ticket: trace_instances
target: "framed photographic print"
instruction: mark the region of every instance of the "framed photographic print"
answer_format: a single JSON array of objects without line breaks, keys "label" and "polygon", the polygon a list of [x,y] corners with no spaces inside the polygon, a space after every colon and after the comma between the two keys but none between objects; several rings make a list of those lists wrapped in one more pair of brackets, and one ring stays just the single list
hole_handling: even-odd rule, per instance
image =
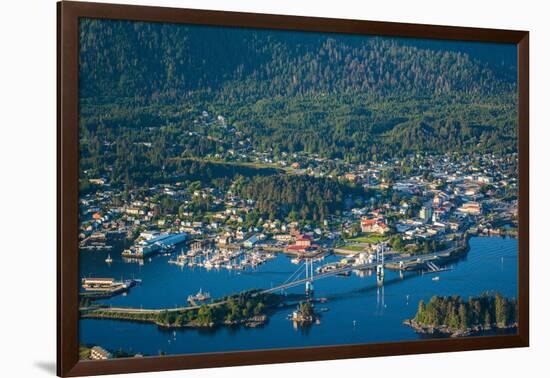
[{"label": "framed photographic print", "polygon": [[70,376],[147,371],[529,346],[528,293],[529,194],[528,189],[528,32],[515,31],[72,2],[58,2],[58,376]]}]

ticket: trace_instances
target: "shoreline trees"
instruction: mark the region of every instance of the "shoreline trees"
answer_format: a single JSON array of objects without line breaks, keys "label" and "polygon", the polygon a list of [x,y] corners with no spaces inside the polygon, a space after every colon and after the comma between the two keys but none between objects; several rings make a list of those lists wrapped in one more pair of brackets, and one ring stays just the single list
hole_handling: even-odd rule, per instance
[{"label": "shoreline trees", "polygon": [[423,300],[419,301],[417,312],[413,320],[417,324],[422,327],[445,328],[452,330],[465,330],[478,327],[483,328],[507,328],[513,326],[517,323],[518,315],[518,308],[517,301],[512,298],[507,298],[498,293],[491,295],[484,293],[482,295],[465,300],[459,296],[433,296],[427,304]]}]

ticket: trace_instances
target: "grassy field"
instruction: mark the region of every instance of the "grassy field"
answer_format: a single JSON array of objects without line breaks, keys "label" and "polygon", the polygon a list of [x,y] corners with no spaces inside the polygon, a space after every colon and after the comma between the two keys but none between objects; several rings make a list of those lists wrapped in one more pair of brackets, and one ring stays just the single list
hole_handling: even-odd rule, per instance
[{"label": "grassy field", "polygon": [[364,235],[349,239],[346,239],[346,242],[359,243],[378,243],[384,241],[388,239],[388,236],[381,235],[375,234],[366,234],[368,235]]},{"label": "grassy field", "polygon": [[252,168],[257,169],[274,169],[280,173],[284,173],[286,171],[278,165],[273,163],[251,162],[229,161],[211,158],[184,157],[174,157],[170,160],[185,160],[192,161],[205,162],[213,164],[217,164],[233,166],[239,166]]},{"label": "grassy field", "polygon": [[345,245],[338,248],[339,249],[346,250],[354,252],[358,252],[363,251],[365,247],[356,245]]}]

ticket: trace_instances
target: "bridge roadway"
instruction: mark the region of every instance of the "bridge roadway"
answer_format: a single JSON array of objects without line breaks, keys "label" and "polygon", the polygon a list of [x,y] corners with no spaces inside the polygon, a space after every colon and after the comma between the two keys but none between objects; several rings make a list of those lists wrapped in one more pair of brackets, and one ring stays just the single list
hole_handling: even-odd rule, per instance
[{"label": "bridge roadway", "polygon": [[[169,308],[159,309],[148,309],[121,307],[110,307],[98,308],[94,307],[80,308],[80,311],[106,311],[111,313],[130,314],[157,314],[164,311],[181,311],[197,309],[201,306],[189,306]],[[432,260],[449,254],[465,246],[460,245],[449,248],[443,251],[422,255],[411,256],[403,258],[395,258],[384,262],[384,266],[390,263],[397,263],[401,262],[405,263],[417,260]],[[350,265],[337,269],[332,270],[328,272],[313,275],[313,281],[354,270],[371,269],[376,267],[377,262],[358,265]],[[258,292],[262,294],[268,293],[272,293],[304,284],[309,280],[304,278],[287,283]],[[219,306],[227,301],[220,301],[208,304],[210,306]]]}]

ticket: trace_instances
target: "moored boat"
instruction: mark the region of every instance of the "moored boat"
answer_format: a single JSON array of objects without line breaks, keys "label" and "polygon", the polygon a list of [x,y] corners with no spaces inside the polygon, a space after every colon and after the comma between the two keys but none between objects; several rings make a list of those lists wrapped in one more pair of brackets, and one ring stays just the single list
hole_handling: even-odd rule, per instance
[{"label": "moored boat", "polygon": [[189,295],[187,299],[189,303],[198,302],[203,302],[211,298],[210,293],[206,292],[203,292],[201,287],[198,293],[193,296],[194,295]]}]

